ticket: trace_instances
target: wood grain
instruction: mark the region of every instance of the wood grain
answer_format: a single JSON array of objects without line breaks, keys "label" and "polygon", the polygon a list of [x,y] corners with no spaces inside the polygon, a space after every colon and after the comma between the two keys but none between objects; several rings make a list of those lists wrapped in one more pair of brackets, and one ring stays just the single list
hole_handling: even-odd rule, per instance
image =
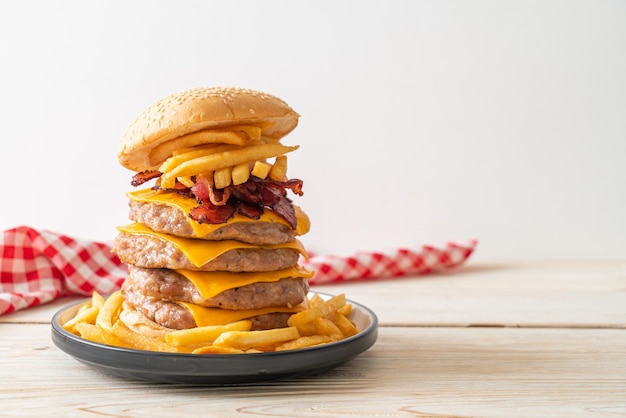
[{"label": "wood grain", "polygon": [[338,285],[319,286],[314,289],[334,294],[342,293],[374,310],[380,319],[379,338],[373,348],[350,362],[320,376],[235,387],[188,387],[130,381],[108,376],[80,363],[58,349],[50,341],[50,319],[59,308],[78,298],[63,298],[49,304],[0,317],[0,416],[108,416],[163,417],[169,416],[272,417],[441,417],[527,417],[531,416],[604,417],[626,416],[626,262],[548,262],[523,264],[473,265],[445,274]]},{"label": "wood grain", "polygon": [[12,377],[0,380],[0,406],[11,416],[34,416],[44,411],[51,416],[91,415],[100,416],[197,416],[204,410],[214,416],[328,417],[333,416],[501,416],[513,417],[545,416],[556,410],[560,416],[616,416],[626,412],[626,331],[614,329],[537,329],[381,327],[378,343],[369,351],[345,365],[317,377],[282,381],[241,387],[189,387],[133,382],[107,376],[84,365],[56,349],[49,340],[49,327],[43,324],[26,326],[6,324],[0,328],[0,349],[3,364],[2,375]]}]

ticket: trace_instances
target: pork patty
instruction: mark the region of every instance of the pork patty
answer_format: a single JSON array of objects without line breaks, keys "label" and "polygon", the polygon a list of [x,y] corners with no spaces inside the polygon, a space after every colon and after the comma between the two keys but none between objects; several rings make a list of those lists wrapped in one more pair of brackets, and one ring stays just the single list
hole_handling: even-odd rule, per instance
[{"label": "pork patty", "polygon": [[285,224],[277,222],[242,222],[227,224],[207,235],[197,236],[188,222],[192,222],[184,212],[176,207],[154,202],[138,202],[130,200],[129,205],[129,219],[145,225],[152,230],[186,238],[197,238],[211,240],[225,240],[232,239],[257,245],[270,244],[280,244],[292,241],[295,237],[295,231]]},{"label": "pork patty", "polygon": [[303,278],[284,278],[275,282],[259,282],[236,288],[229,289],[213,297],[206,299],[201,296],[198,290],[191,281],[174,270],[162,269],[148,269],[130,265],[129,274],[123,285],[125,294],[137,292],[150,297],[190,303],[211,308],[219,308],[233,310],[258,309],[267,307],[286,306],[295,306],[304,301],[308,292],[308,281]]},{"label": "pork patty", "polygon": [[183,252],[170,242],[151,235],[120,232],[114,240],[113,250],[124,264],[125,263],[147,268],[185,269],[199,271],[208,271],[253,272],[278,270],[295,266],[298,262],[299,251],[289,248],[277,248],[273,249],[261,248],[232,249],[224,253],[200,267],[195,266],[192,262],[187,259]]},{"label": "pork patty", "polygon": [[[144,315],[151,320],[162,326],[173,329],[184,329],[193,328],[197,326],[191,313],[183,306],[175,302],[144,295],[130,287],[122,288],[125,301],[130,306]],[[288,318],[293,314],[290,313],[278,312],[247,318],[252,321],[252,330],[261,330],[286,327]]]}]

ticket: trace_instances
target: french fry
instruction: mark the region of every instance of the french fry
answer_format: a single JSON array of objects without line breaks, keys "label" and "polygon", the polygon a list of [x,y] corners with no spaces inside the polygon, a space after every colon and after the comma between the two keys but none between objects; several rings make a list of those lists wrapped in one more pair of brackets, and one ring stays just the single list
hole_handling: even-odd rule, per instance
[{"label": "french fry", "polygon": [[313,307],[322,305],[324,302],[323,298],[316,293],[314,293],[309,299],[309,307]]},{"label": "french fry", "polygon": [[286,177],[287,167],[287,157],[283,155],[276,157],[275,161],[270,170],[269,175],[270,179],[277,181],[282,181]]},{"label": "french fry", "polygon": [[324,302],[322,305],[312,307],[303,311],[293,314],[288,321],[288,325],[297,327],[312,322],[319,317],[325,317],[329,315],[346,304],[345,294],[341,294],[333,297]]},{"label": "french fry", "polygon": [[358,328],[345,316],[337,311],[334,315],[332,321],[340,330],[344,337],[349,337],[358,334]]},{"label": "french fry", "polygon": [[182,176],[177,178],[178,181],[187,187],[191,188],[192,187],[194,186],[194,183],[190,176]]},{"label": "french fry", "polygon": [[85,322],[78,322],[75,326],[76,331],[80,337],[95,342],[103,344],[109,344],[103,333],[104,331],[99,327],[95,325]]},{"label": "french fry", "polygon": [[244,320],[217,326],[200,327],[183,330],[171,330],[154,323],[129,307],[123,299],[121,292],[117,291],[105,298],[96,292],[92,293],[92,299],[81,307],[74,316],[63,325],[66,330],[88,340],[114,346],[153,351],[204,354],[237,354],[292,350],[314,346],[340,340],[357,334],[359,330],[352,321],[345,316],[351,312],[351,305],[346,303],[345,295],[341,294],[326,300],[314,293],[308,300],[308,308],[292,315],[288,321],[289,327],[251,332],[251,320]]},{"label": "french fry", "polygon": [[351,312],[352,308],[352,305],[348,303],[346,303],[346,304],[337,310],[337,312],[347,317]]},{"label": "french fry", "polygon": [[92,291],[92,297],[91,306],[97,307],[100,308],[102,307],[105,301],[105,299],[101,294],[96,291]]},{"label": "french fry", "polygon": [[291,341],[286,342],[276,347],[275,351],[281,351],[292,350],[315,346],[333,341],[332,337],[325,335],[312,335],[308,336],[303,336]]},{"label": "french fry", "polygon": [[95,306],[91,306],[78,312],[75,316],[66,322],[63,326],[64,329],[72,333],[76,333],[76,327],[79,323],[83,323],[94,324],[99,312],[99,308]]},{"label": "french fry", "polygon": [[92,305],[91,301],[85,303],[80,306],[76,313],[76,315],[80,315],[86,311],[86,310],[91,308],[92,306]]},{"label": "french fry", "polygon": [[242,184],[249,180],[250,172],[250,167],[249,163],[245,162],[240,164],[235,165],[232,169],[232,181],[234,185]]},{"label": "french fry", "polygon": [[97,315],[95,323],[104,330],[108,332],[112,332],[113,326],[117,319],[122,306],[123,296],[119,290],[110,295],[104,302]]},{"label": "french fry", "polygon": [[236,131],[241,130],[247,133],[251,140],[260,140],[262,135],[262,128],[257,126],[253,126],[245,125],[246,126],[242,126],[232,127],[231,130]]},{"label": "french fry", "polygon": [[169,171],[160,169],[163,174],[161,177],[162,182],[167,180],[167,178],[174,178],[182,176],[193,175],[203,172],[215,171],[219,169],[236,165],[245,162],[249,162],[256,161],[297,150],[299,146],[287,146],[280,144],[261,144],[242,148],[210,154],[191,159],[187,159]]},{"label": "french fry", "polygon": [[296,326],[301,336],[309,336],[316,335],[317,333],[317,329],[315,325],[315,321],[307,323],[299,324]]},{"label": "french fry", "polygon": [[201,347],[192,351],[193,354],[244,354],[247,352],[240,349],[228,347],[223,347],[210,345],[208,346]]},{"label": "french fry", "polygon": [[265,179],[268,175],[270,171],[272,166],[269,164],[265,162],[261,161],[256,161],[254,164],[251,174],[258,178]]},{"label": "french fry", "polygon": [[104,342],[108,345],[119,347],[126,348],[136,349],[136,347],[129,343],[120,339],[111,333],[106,331],[102,330],[102,335],[106,342]]},{"label": "french fry", "polygon": [[76,323],[76,329],[82,338],[95,342],[112,346],[127,348],[134,348],[132,345],[118,338],[111,333],[102,329],[102,328],[96,325],[83,322]]},{"label": "french fry", "polygon": [[227,144],[208,143],[196,146],[174,150],[171,157],[162,164],[161,167],[165,167],[170,163],[173,167],[187,160],[224,151],[240,149],[243,147],[239,145]]},{"label": "french fry", "polygon": [[334,340],[338,340],[343,338],[343,334],[336,324],[330,320],[322,317],[317,317],[314,322],[317,333],[317,335],[325,335],[330,337]]},{"label": "french fry", "polygon": [[218,346],[236,348],[244,350],[254,348],[265,352],[264,348],[272,347],[281,343],[298,338],[300,336],[296,327],[289,327],[285,328],[280,328],[258,331],[230,331],[223,333],[214,341],[213,345]]},{"label": "french fry", "polygon": [[231,184],[232,172],[232,167],[226,167],[219,169],[214,172],[214,184],[215,188],[219,189],[223,189]]},{"label": "french fry", "polygon": [[223,333],[229,331],[249,331],[251,327],[251,320],[243,320],[223,325],[209,326],[199,327],[181,330],[173,331],[165,335],[165,342],[174,346],[184,346],[207,345],[211,344]]},{"label": "french fry", "polygon": [[128,344],[133,348],[143,350],[166,352],[180,352],[177,348],[172,346],[157,338],[150,337],[136,333],[131,330],[121,321],[116,321],[111,330],[112,335]]},{"label": "french fry", "polygon": [[[163,143],[153,149],[150,154],[150,162],[154,165],[159,164],[170,156],[175,154],[179,150],[188,149],[199,145],[208,143],[219,144],[227,144],[241,146],[248,145],[251,139],[256,139],[260,139],[260,128],[254,127],[240,127],[239,131],[234,129],[230,130],[205,130],[185,135]],[[254,134],[253,138],[248,132]]]},{"label": "french fry", "polygon": [[208,144],[187,149],[175,151],[173,155],[166,160],[160,165],[159,169],[162,173],[166,173],[172,170],[181,164],[187,161],[211,155],[234,150],[242,149],[242,147],[237,145],[221,144]]}]

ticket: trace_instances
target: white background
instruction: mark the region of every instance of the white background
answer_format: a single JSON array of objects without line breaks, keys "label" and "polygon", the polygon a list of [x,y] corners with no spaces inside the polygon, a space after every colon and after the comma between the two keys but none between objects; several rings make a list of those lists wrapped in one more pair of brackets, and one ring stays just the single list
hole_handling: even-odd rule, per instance
[{"label": "white background", "polygon": [[0,226],[3,230],[22,225],[62,232],[78,238],[111,241],[118,225],[127,223],[126,197],[132,173],[117,165],[117,142],[132,119],[148,104],[173,92],[201,85],[230,85],[263,90],[283,98],[302,115],[299,127],[282,142],[302,145],[290,158],[289,176],[304,179],[305,197],[295,199],[310,215],[314,229],[302,241],[317,253],[338,253],[440,242],[460,238],[477,238],[481,243],[474,257],[481,260],[590,259],[624,259],[626,251],[626,2],[622,1],[313,1],[36,1],[2,2],[0,6],[0,115],[1,129],[0,177],[2,184]]}]

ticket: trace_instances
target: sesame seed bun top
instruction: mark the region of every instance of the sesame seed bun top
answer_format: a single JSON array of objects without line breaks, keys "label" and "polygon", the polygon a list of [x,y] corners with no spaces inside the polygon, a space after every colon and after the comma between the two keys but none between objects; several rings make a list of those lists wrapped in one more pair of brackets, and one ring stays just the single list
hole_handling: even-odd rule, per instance
[{"label": "sesame seed bun top", "polygon": [[[181,136],[208,130],[223,129],[243,125],[256,126],[262,128],[262,137],[276,140],[285,136],[297,126],[299,115],[282,100],[269,94],[248,89],[228,87],[202,87],[184,91],[170,95],[158,101],[147,108],[133,120],[120,141],[118,153],[118,158],[121,165],[131,170],[139,172],[156,169],[169,155],[164,156],[160,153],[152,152],[158,147]],[[215,139],[208,139],[207,143],[215,142]]]}]

